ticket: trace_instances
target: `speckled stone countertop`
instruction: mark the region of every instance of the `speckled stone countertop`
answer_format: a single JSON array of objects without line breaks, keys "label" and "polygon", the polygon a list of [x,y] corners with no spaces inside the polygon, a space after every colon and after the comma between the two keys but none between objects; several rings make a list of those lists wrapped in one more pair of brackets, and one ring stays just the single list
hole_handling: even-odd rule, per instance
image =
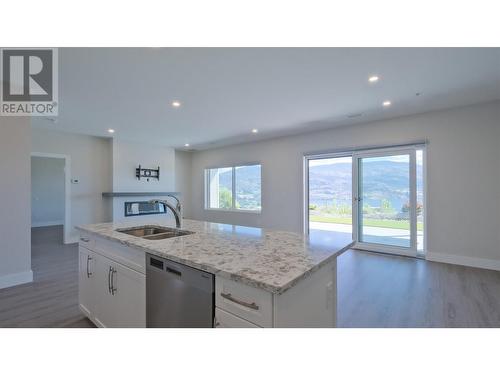
[{"label": "speckled stone countertop", "polygon": [[115,241],[133,248],[221,276],[278,294],[282,293],[324,265],[333,260],[352,245],[351,234],[314,231],[308,236],[297,233],[191,220],[183,220],[181,229],[195,232],[195,234],[161,240],[148,240],[119,232],[115,230],[144,225],[153,225],[175,227],[172,221],[166,219],[136,218],[129,221],[76,226],[79,230]]}]

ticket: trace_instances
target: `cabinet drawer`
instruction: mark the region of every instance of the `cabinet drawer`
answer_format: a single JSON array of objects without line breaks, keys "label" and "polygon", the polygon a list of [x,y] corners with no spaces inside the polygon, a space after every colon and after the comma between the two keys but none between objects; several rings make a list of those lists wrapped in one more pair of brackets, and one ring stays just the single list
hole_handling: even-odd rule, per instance
[{"label": "cabinet drawer", "polygon": [[79,245],[88,249],[93,250],[94,250],[95,246],[95,238],[89,235],[82,233],[81,233],[79,237]]},{"label": "cabinet drawer", "polygon": [[259,326],[264,327],[272,327],[272,314],[273,316],[272,294],[263,290],[230,280],[219,277],[216,277],[216,306],[222,309]]},{"label": "cabinet drawer", "polygon": [[215,310],[215,323],[214,327],[217,328],[261,328],[256,325],[225,311],[217,308]]},{"label": "cabinet drawer", "polygon": [[95,251],[100,254],[134,270],[143,274],[145,274],[145,259],[146,257],[145,252],[108,240],[97,237],[95,240]]}]

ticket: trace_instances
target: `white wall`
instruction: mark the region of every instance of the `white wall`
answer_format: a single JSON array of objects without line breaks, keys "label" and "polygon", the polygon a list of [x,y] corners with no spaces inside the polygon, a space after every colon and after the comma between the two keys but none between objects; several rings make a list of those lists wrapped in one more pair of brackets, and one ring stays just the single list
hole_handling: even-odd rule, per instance
[{"label": "white wall", "polygon": [[[159,146],[113,139],[112,145],[113,163],[113,192],[175,192],[175,152],[173,148]],[[128,201],[143,201],[151,199],[166,199],[160,195],[156,197],[150,196],[143,197],[120,197],[108,198],[112,203],[113,221],[117,221],[126,222],[130,220],[136,220],[136,217],[128,218],[124,217],[124,204]],[[142,168],[153,169],[160,167],[160,179],[150,178],[148,182],[147,178],[136,179],[136,169],[140,164]],[[173,217],[172,214],[167,214]]]},{"label": "white wall", "polygon": [[[125,142],[114,138],[113,143],[113,191],[118,192],[141,192],[162,191],[170,192],[174,191],[175,185],[175,152],[173,148],[149,145],[140,143]],[[145,178],[137,179],[135,175],[136,169],[140,164],[142,168],[156,169],[160,166],[160,180],[152,178],[148,181]]]},{"label": "white wall", "polygon": [[30,146],[31,142],[29,118],[13,117],[0,117],[0,195],[2,199],[0,205],[0,288],[32,281],[31,262],[31,241],[30,234],[31,219],[30,214],[31,210],[30,203]]},{"label": "white wall", "polygon": [[31,223],[32,227],[52,225],[60,225],[64,224],[65,199],[65,159],[42,157],[35,157],[31,156]]},{"label": "white wall", "polygon": [[70,156],[70,165],[71,175],[66,178],[79,179],[79,184],[70,184],[71,208],[71,223],[70,242],[78,241],[78,232],[74,229],[74,225],[110,221],[111,207],[102,197],[102,192],[110,191],[112,187],[112,168],[111,163],[112,157],[109,139],[40,129],[32,129],[32,152],[40,152],[66,155]]},{"label": "white wall", "polygon": [[181,193],[180,198],[182,206],[182,213],[184,218],[192,218],[191,207],[192,207],[191,203],[192,185],[191,180],[192,178],[191,171],[192,153],[184,151],[175,151],[175,191],[179,192]]},{"label": "white wall", "polygon": [[[428,253],[432,259],[460,263],[477,263],[474,265],[500,269],[500,101],[483,104],[436,112],[294,136],[197,152],[192,155],[192,191],[191,216],[196,219],[297,231],[303,231],[303,154],[307,153],[358,147],[401,144],[428,139],[427,156],[427,215]],[[216,212],[204,210],[203,173],[204,168],[231,163],[242,163],[260,161],[262,165],[262,214]]]}]

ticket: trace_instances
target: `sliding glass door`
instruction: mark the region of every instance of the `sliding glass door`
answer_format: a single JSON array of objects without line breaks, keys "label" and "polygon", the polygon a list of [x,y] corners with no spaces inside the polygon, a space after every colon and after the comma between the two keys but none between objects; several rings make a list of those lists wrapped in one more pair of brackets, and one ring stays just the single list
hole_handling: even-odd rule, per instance
[{"label": "sliding glass door", "polygon": [[372,250],[411,255],[416,255],[416,234],[413,227],[415,223],[414,209],[416,205],[415,162],[415,150],[400,150],[402,151],[367,153],[360,153],[355,156],[356,191],[353,199],[356,213],[356,238],[358,247]]},{"label": "sliding glass door", "polygon": [[306,158],[307,181],[307,206],[306,229],[311,230],[326,230],[334,232],[351,232],[357,248],[361,249],[405,255],[416,256],[418,251],[423,251],[423,212],[424,206],[423,147],[412,147],[358,151],[350,153],[312,156]]}]

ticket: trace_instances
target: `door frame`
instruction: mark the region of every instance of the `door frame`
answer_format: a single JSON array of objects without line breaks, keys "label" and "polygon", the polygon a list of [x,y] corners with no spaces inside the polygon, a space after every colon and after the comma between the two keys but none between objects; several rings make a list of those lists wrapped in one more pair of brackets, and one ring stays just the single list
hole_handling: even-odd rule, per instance
[{"label": "door frame", "polygon": [[[427,250],[427,237],[426,233],[427,223],[427,141],[424,141],[393,146],[385,146],[360,148],[347,150],[312,153],[308,153],[303,156],[303,203],[303,234],[309,236],[309,161],[313,160],[351,156],[353,161],[352,164],[352,197],[357,196],[359,179],[358,172],[358,160],[360,156],[374,155],[381,156],[386,156],[390,153],[400,154],[406,151],[410,153],[410,203],[413,208],[410,219],[411,230],[414,234],[411,240],[411,248],[404,248],[396,246],[376,244],[373,247],[358,241],[358,210],[359,202],[353,203],[352,216],[352,238],[354,242],[353,248],[361,250],[417,257],[425,257]],[[416,152],[422,149],[423,175],[423,223],[424,227],[423,240],[423,250],[418,251],[417,246],[418,230],[417,232],[416,187]]]},{"label": "door frame", "polygon": [[71,173],[71,159],[70,155],[39,152],[31,152],[30,158],[35,157],[49,158],[64,159],[65,163],[64,171],[65,193],[64,201],[65,203],[64,215],[63,236],[63,240],[64,244],[69,244],[74,242],[71,238],[71,183],[70,179]]}]

